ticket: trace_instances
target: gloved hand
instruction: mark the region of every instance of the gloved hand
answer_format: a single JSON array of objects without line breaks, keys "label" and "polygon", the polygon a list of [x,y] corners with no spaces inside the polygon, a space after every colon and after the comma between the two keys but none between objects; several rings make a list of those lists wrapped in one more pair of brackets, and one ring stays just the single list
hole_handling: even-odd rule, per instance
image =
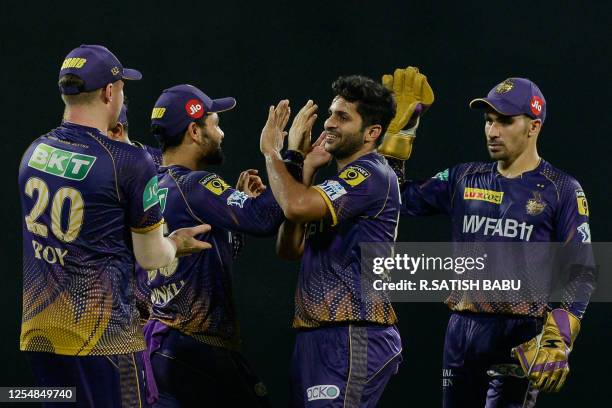
[{"label": "gloved hand", "polygon": [[580,320],[568,311],[564,309],[554,309],[548,314],[541,334],[530,340],[512,349],[513,357],[517,358],[522,368],[536,388],[544,392],[558,392],[565,383],[569,370],[568,358],[580,328]]},{"label": "gloved hand", "polygon": [[383,85],[394,92],[397,105],[397,111],[388,128],[381,145],[378,150],[383,155],[406,161],[411,156],[412,144],[420,118],[434,101],[434,95],[425,75],[419,73],[418,68],[410,66],[404,69],[396,69],[393,75],[383,75],[382,81]]}]

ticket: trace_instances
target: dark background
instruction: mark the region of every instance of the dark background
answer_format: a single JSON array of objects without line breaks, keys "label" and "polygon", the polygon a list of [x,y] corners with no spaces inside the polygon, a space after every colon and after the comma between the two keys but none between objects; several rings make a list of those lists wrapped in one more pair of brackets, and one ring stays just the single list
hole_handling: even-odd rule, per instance
[{"label": "dark background", "polygon": [[[31,377],[18,345],[21,305],[21,216],[16,185],[18,164],[23,151],[32,140],[59,124],[63,108],[56,85],[58,69],[66,54],[81,43],[104,44],[116,53],[125,66],[140,69],[145,79],[125,86],[130,100],[130,137],[154,145],[148,133],[150,110],[162,89],[181,83],[194,83],[212,97],[235,96],[238,108],[221,116],[227,162],[219,173],[233,184],[241,170],[250,167],[264,169],[257,142],[270,104],[289,97],[295,113],[309,97],[320,103],[323,117],[331,99],[330,83],[339,75],[357,73],[377,78],[399,66],[415,65],[428,75],[437,99],[422,123],[408,171],[412,177],[427,177],[456,163],[486,159],[482,115],[468,110],[469,99],[485,95],[492,86],[509,76],[528,76],[540,86],[548,102],[547,119],[539,143],[541,156],[578,178],[589,199],[593,240],[612,241],[612,220],[607,216],[611,199],[609,159],[612,155],[609,128],[610,16],[609,2],[473,2],[346,1],[338,2],[149,2],[137,5],[125,2],[103,8],[80,2],[55,4],[4,2],[1,20],[2,120],[1,150],[7,173],[0,214],[4,228],[0,253],[3,263],[1,296],[2,317],[0,386],[30,385]],[[251,239],[236,267],[236,294],[243,330],[244,352],[267,385],[275,406],[286,406],[288,391],[288,367],[294,335],[291,327],[293,293],[298,264],[276,260],[271,239]],[[404,361],[399,374],[391,381],[380,405],[384,407],[409,406],[430,407],[440,406],[442,342],[449,311],[441,304],[396,304],[404,346]],[[612,313],[609,303],[591,304],[571,359],[572,374],[561,394],[541,397],[539,407],[608,406],[612,393],[610,385]],[[448,241],[451,227],[445,217],[425,219],[402,219],[398,241]]]}]

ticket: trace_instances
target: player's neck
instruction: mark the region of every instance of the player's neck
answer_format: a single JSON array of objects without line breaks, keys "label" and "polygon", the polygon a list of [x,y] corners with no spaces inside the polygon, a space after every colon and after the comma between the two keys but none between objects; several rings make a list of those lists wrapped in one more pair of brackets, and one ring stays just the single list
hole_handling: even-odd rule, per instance
[{"label": "player's neck", "polygon": [[180,166],[185,167],[193,171],[198,170],[202,170],[198,167],[201,167],[200,163],[195,156],[190,154],[181,146],[177,146],[179,147],[167,149],[163,154],[163,166],[179,165]]},{"label": "player's neck", "polygon": [[353,154],[347,157],[341,159],[337,158],[336,159],[338,172],[349,164],[363,156],[367,154],[371,153],[375,151],[375,149],[368,148],[368,147],[364,145],[364,147]]},{"label": "player's neck", "polygon": [[95,109],[90,109],[86,107],[82,107],[66,107],[63,118],[64,121],[83,126],[95,128],[106,134],[108,130],[108,120],[106,117],[105,113]]},{"label": "player's neck", "polygon": [[536,149],[533,150],[524,152],[512,161],[507,161],[499,160],[497,163],[497,169],[500,174],[507,178],[511,178],[520,177],[523,173],[531,171],[539,166],[541,159]]}]

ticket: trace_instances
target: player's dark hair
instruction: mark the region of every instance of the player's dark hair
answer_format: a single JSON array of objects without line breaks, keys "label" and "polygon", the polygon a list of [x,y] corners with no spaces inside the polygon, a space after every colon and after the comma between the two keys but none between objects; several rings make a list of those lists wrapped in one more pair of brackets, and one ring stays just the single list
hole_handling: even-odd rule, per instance
[{"label": "player's dark hair", "polygon": [[[357,103],[357,111],[363,119],[363,129],[368,126],[379,124],[382,128],[381,134],[383,136],[396,112],[396,103],[392,93],[381,84],[369,78],[359,75],[353,75],[345,77],[339,77],[332,85],[332,89],[335,95],[341,97],[349,102]],[[382,141],[382,136],[377,139],[377,145]]]},{"label": "player's dark hair", "polygon": [[[177,134],[175,135],[166,135],[164,127],[157,124],[152,124],[150,129],[150,133],[159,141],[159,147],[163,154],[167,149],[181,145],[183,141],[185,133],[187,127]],[[205,115],[200,118],[193,120],[197,125],[202,128],[205,127],[205,122],[207,115]]]},{"label": "player's dark hair", "polygon": [[95,99],[96,91],[86,92],[84,91],[85,85],[84,81],[77,76],[72,74],[66,74],[59,79],[58,84],[61,88],[76,88],[79,92],[78,94],[70,95],[66,95],[62,94],[62,98],[66,104],[77,105],[82,104],[86,104],[91,102]]}]

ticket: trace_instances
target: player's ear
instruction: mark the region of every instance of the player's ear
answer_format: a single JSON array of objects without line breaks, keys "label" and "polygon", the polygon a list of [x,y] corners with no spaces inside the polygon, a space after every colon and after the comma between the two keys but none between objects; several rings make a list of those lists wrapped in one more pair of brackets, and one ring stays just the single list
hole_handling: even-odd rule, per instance
[{"label": "player's ear", "polygon": [[542,122],[539,118],[535,120],[531,120],[528,126],[528,133],[530,137],[536,136],[538,135],[540,131],[542,126]]},{"label": "player's ear", "polygon": [[113,140],[119,141],[123,141],[122,138],[124,130],[124,127],[122,123],[118,122],[113,128],[108,130],[107,133],[108,137]]},{"label": "player's ear", "polygon": [[102,89],[102,97],[104,101],[104,103],[108,103],[112,101],[114,94],[113,84],[109,83],[103,88]]},{"label": "player's ear", "polygon": [[198,141],[199,136],[198,135],[198,126],[195,122],[191,122],[188,126],[186,132],[189,137],[192,141]]},{"label": "player's ear", "polygon": [[373,125],[366,127],[365,134],[365,142],[376,142],[376,141],[380,136],[382,131],[382,127],[379,125]]}]

